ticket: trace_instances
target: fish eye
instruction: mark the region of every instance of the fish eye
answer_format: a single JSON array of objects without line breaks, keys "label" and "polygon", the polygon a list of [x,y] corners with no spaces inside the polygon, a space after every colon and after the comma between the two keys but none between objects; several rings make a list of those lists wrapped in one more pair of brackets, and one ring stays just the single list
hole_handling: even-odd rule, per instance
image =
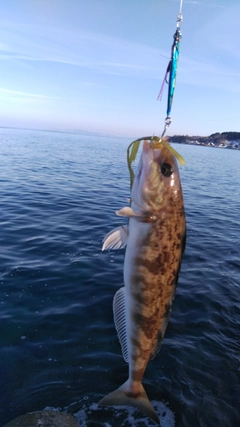
[{"label": "fish eye", "polygon": [[161,172],[163,176],[167,177],[171,176],[172,172],[173,174],[173,169],[171,164],[167,163],[163,163],[161,166]]}]

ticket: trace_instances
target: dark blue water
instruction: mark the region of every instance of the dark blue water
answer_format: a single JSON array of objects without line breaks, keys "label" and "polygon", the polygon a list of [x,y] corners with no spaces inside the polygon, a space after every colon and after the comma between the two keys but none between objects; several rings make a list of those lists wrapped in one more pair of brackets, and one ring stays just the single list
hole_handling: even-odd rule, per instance
[{"label": "dark blue water", "polygon": [[[97,403],[101,397],[121,385],[127,379],[127,366],[122,358],[112,318],[112,299],[117,289],[122,286],[124,251],[101,252],[101,240],[108,231],[120,224],[122,220],[114,215],[114,211],[124,206],[129,195],[129,180],[126,159],[126,149],[131,139],[93,137],[74,134],[6,129],[0,129],[0,315],[0,426],[26,412],[52,408],[74,414],[80,426],[152,426],[151,421],[131,410],[97,408]],[[185,202],[188,233],[186,250],[171,318],[160,353],[148,366],[144,379],[145,389],[160,415],[163,427],[238,427],[240,423],[240,238],[240,151],[181,145],[174,146],[185,158],[188,164],[180,169]]]}]

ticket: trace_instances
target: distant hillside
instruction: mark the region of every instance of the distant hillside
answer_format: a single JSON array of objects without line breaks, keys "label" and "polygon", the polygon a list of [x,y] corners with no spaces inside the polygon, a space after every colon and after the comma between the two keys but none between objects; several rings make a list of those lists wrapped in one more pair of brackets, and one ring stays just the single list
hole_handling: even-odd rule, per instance
[{"label": "distant hillside", "polygon": [[236,141],[236,142],[240,141],[240,132],[224,132],[220,133],[215,133],[205,137],[199,136],[179,135],[175,135],[171,137],[170,138],[171,142],[182,143],[186,143],[190,142],[194,143],[194,141],[205,144],[208,143],[220,144],[229,141]]},{"label": "distant hillside", "polygon": [[240,132],[223,132],[221,133],[215,133],[209,136],[204,137],[200,136],[179,135],[175,135],[169,138],[170,142],[177,143],[189,144],[194,145],[200,145],[216,147],[227,148],[240,149]]},{"label": "distant hillside", "polygon": [[224,132],[220,133],[215,133],[209,136],[209,138],[217,139],[222,138],[220,139],[225,139],[229,141],[235,141],[240,140],[240,132]]}]

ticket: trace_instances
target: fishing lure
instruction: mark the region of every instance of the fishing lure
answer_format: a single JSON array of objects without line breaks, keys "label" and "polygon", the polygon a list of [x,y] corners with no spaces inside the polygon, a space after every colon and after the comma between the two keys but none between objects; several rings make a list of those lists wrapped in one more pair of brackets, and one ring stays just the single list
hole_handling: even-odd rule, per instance
[{"label": "fishing lure", "polygon": [[[168,83],[168,90],[167,111],[167,115],[165,120],[165,124],[162,136],[163,137],[166,131],[170,125],[172,120],[171,117],[171,111],[174,93],[176,84],[176,80],[178,61],[179,55],[180,41],[182,37],[180,30],[181,23],[183,19],[182,14],[182,6],[183,0],[180,0],[180,8],[177,20],[177,27],[175,32],[173,38],[174,39],[171,51],[171,58],[169,62],[163,82],[162,86],[157,99],[161,101],[164,85],[165,83]],[[167,82],[167,77],[169,74],[169,81]]]},{"label": "fishing lure", "polygon": [[[154,148],[158,148],[162,145],[166,148],[176,157],[180,164],[180,165],[184,165],[186,163],[184,159],[174,148],[170,146],[166,139],[163,139],[164,134],[170,125],[172,120],[170,115],[172,106],[173,99],[176,83],[177,67],[178,63],[180,42],[182,36],[180,30],[181,23],[183,19],[182,14],[182,6],[183,0],[180,0],[180,8],[179,13],[177,19],[177,23],[176,30],[173,37],[174,39],[171,51],[171,58],[169,62],[163,82],[158,96],[158,100],[162,98],[163,89],[165,83],[168,83],[167,117],[166,115],[164,130],[161,137],[154,136],[150,137],[146,137],[140,138],[132,142],[129,146],[127,152],[127,159],[128,167],[130,175],[130,188],[132,188],[132,184],[134,179],[134,173],[132,168],[132,164],[136,158],[139,147],[142,140],[149,140]],[[166,80],[169,73],[169,82]]]}]

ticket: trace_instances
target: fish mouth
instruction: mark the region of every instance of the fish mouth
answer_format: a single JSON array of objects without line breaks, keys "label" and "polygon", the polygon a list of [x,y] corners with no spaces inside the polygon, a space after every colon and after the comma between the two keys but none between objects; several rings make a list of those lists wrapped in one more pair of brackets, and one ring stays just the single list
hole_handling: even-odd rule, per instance
[{"label": "fish mouth", "polygon": [[133,185],[131,195],[132,202],[136,205],[141,212],[150,211],[152,210],[152,203],[149,203],[149,195],[153,189],[152,182],[152,173],[156,157],[160,156],[161,150],[159,149],[152,148],[147,140],[144,140],[143,143],[142,151],[137,171],[135,176]]}]

